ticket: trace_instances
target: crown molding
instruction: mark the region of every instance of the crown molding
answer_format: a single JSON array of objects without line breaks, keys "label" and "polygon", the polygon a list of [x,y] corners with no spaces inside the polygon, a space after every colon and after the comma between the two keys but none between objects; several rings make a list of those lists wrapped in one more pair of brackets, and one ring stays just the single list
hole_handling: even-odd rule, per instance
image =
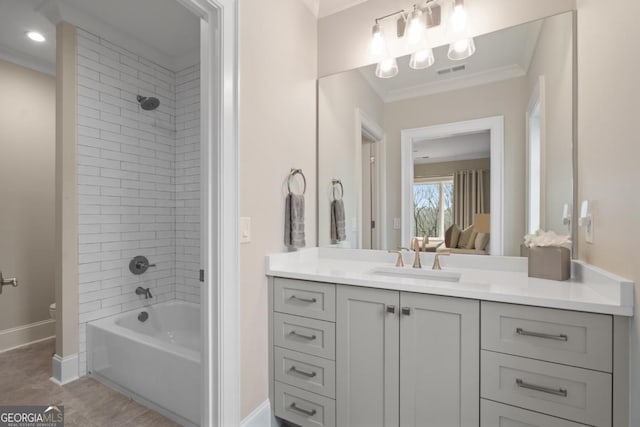
[{"label": "crown molding", "polygon": [[476,73],[436,82],[432,82],[396,90],[389,91],[383,98],[386,103],[452,91],[478,86],[525,76],[526,72],[521,66],[515,64],[507,66],[500,67]]}]

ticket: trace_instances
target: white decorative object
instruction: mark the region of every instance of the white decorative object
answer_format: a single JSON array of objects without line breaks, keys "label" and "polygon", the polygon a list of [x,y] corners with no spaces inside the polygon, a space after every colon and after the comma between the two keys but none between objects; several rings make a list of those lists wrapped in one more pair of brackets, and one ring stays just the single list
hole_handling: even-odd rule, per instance
[{"label": "white decorative object", "polygon": [[525,247],[564,247],[570,249],[571,247],[571,239],[569,235],[559,235],[552,231],[545,232],[542,229],[535,232],[537,233],[525,235],[524,240]]}]

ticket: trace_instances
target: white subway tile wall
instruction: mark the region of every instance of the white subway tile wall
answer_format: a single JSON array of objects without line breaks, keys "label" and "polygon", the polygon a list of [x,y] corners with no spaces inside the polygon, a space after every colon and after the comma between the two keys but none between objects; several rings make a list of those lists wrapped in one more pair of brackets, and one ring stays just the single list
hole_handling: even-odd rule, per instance
[{"label": "white subway tile wall", "polygon": [[175,202],[176,226],[176,298],[181,300],[200,302],[199,270],[200,262],[200,121],[200,78],[199,63],[176,73],[176,144],[175,187],[176,197]]},{"label": "white subway tile wall", "polygon": [[[80,375],[86,374],[86,322],[155,303],[176,299],[199,302],[198,272],[200,263],[199,224],[200,220],[199,63],[176,73],[83,30],[78,29],[78,127],[79,273],[79,353]],[[136,255],[143,255],[156,265],[141,275],[133,275],[128,268],[129,261]],[[136,99],[137,95],[158,97],[161,105],[154,111],[142,111]],[[150,287],[153,297],[150,301],[134,293],[137,286]]]}]

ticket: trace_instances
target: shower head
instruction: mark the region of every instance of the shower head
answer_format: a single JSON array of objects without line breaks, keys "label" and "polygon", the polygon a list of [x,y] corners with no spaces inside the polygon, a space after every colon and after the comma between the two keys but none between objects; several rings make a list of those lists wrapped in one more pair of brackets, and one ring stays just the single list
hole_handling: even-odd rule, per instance
[{"label": "shower head", "polygon": [[140,104],[141,108],[144,110],[154,110],[159,106],[160,102],[158,98],[152,97],[144,97],[138,94],[137,99],[137,100]]}]

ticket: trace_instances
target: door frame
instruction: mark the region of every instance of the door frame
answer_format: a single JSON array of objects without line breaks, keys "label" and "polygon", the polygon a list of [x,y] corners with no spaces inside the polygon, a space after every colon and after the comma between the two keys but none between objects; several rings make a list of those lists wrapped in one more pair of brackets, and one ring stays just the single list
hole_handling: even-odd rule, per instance
[{"label": "door frame", "polygon": [[504,251],[504,149],[504,116],[494,116],[484,118],[442,124],[410,129],[402,129],[401,134],[401,240],[401,245],[409,245],[413,231],[412,211],[408,206],[413,202],[413,193],[412,189],[414,180],[412,145],[414,140],[444,138],[459,133],[469,133],[490,130],[490,158],[491,168],[490,172],[491,204],[491,224],[490,255],[503,255]]},{"label": "door frame", "polygon": [[239,329],[240,320],[239,289],[239,162],[238,139],[238,0],[176,0],[200,17],[201,125],[201,264],[204,272],[201,295],[202,361],[201,426],[240,425],[240,358]]},{"label": "door frame", "polygon": [[[355,109],[355,124],[354,147],[355,158],[354,167],[354,187],[356,191],[356,234],[354,242],[356,248],[362,248],[364,228],[363,219],[362,174],[362,138],[363,134],[373,141],[376,158],[375,168],[376,172],[376,187],[379,192],[375,212],[378,223],[372,244],[376,243],[379,248],[386,248],[387,244],[386,209],[386,139],[383,128],[368,114],[360,108]],[[348,227],[350,218],[346,218]]]}]

